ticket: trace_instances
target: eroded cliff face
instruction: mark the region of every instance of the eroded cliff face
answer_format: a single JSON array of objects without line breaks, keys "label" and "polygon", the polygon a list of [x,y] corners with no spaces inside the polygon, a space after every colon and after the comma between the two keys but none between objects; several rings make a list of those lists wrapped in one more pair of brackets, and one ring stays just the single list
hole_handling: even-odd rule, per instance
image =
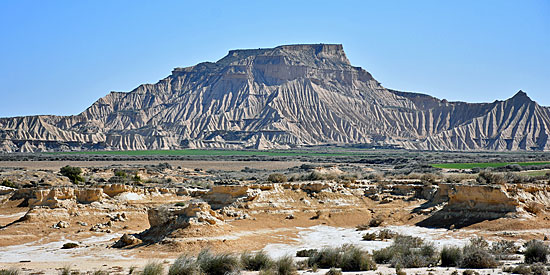
[{"label": "eroded cliff face", "polygon": [[528,184],[524,185],[512,184],[499,185],[439,184],[438,189],[431,202],[437,205],[434,210],[432,215],[418,224],[422,226],[435,227],[458,228],[467,226],[487,220],[493,220],[505,217],[517,218],[520,217],[526,218],[531,215],[535,215],[540,211],[544,211],[546,206],[550,200],[550,188],[546,186],[538,184]]},{"label": "eroded cliff face", "polygon": [[145,84],[128,93],[112,92],[99,100],[79,115],[71,116],[41,116],[6,118],[0,119],[0,152],[19,152],[78,150],[127,150],[205,148],[252,148],[256,149],[287,148],[305,145],[344,144],[356,143],[427,150],[550,150],[548,138],[550,122],[550,110],[537,104],[521,92],[509,100],[478,104],[444,101],[424,95],[394,91],[384,88],[366,70],[351,65],[344,52],[342,45],[317,44],[313,45],[289,45],[268,49],[234,50],[215,63],[207,62],[184,68],[175,68],[169,76],[155,84]]}]

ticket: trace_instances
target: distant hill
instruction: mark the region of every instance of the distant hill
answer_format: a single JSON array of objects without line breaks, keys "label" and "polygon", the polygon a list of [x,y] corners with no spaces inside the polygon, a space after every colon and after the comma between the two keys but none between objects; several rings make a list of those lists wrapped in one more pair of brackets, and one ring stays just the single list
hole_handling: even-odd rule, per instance
[{"label": "distant hill", "polygon": [[329,44],[287,45],[269,49],[233,50],[226,56],[215,63],[207,62],[184,68],[175,68],[171,75],[154,84],[144,84],[129,92],[113,92],[100,99],[82,113],[72,116],[31,116],[0,119],[0,152],[66,151],[73,150],[133,150],[199,148],[251,148],[255,149],[290,148],[308,145],[337,145],[362,144],[373,146],[428,150],[522,150],[550,151],[550,109],[539,105],[521,91],[508,100],[489,103],[446,102],[427,95],[386,89],[365,70],[351,65],[344,52],[342,45]]}]

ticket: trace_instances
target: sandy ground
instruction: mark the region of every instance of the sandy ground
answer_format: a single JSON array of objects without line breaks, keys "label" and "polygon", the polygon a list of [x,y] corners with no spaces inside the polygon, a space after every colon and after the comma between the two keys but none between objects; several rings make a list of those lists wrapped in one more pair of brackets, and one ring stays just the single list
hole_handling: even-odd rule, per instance
[{"label": "sandy ground", "polygon": [[[511,239],[520,243],[531,238],[541,239],[546,235],[550,235],[550,216],[546,214],[531,218],[502,219],[482,222],[459,230],[433,229],[413,226],[428,216],[419,214],[412,214],[412,210],[426,201],[420,200],[403,201],[399,200],[382,204],[363,197],[350,201],[335,193],[320,193],[310,197],[294,192],[289,192],[269,199],[270,206],[256,206],[247,210],[252,218],[237,220],[228,217],[225,223],[213,226],[191,227],[174,232],[161,243],[140,246],[130,249],[116,249],[110,247],[124,233],[132,234],[142,232],[149,228],[146,207],[182,201],[182,197],[157,197],[146,200],[128,201],[115,199],[96,204],[76,205],[68,211],[61,209],[38,209],[36,218],[16,223],[30,209],[18,206],[22,201],[10,201],[0,205],[0,268],[16,267],[23,270],[23,274],[59,274],[60,268],[67,267],[82,271],[104,270],[112,274],[128,274],[132,267],[141,268],[150,261],[163,262],[166,269],[173,260],[183,253],[194,255],[204,248],[210,248],[215,251],[237,253],[264,250],[274,257],[295,254],[297,250],[338,246],[351,243],[370,251],[388,246],[392,241],[362,241],[363,234],[385,228],[403,234],[421,237],[439,247],[447,245],[464,245],[472,236],[484,236],[490,241],[502,239]],[[249,167],[259,169],[281,169],[301,165],[301,162],[274,162],[180,161],[169,161],[170,165],[190,168],[235,170]],[[90,167],[111,165],[113,162],[9,162],[9,167],[26,167],[30,169],[47,169],[56,170],[65,165]],[[111,232],[90,232],[91,225],[110,221],[107,215],[125,212],[129,219],[115,222],[109,228]],[[407,274],[451,274],[455,269],[440,268],[406,269]],[[356,226],[367,223],[374,216],[383,216],[384,222],[380,228],[372,228],[367,231],[356,231]],[[395,269],[381,265],[377,271],[362,274],[395,274]],[[58,229],[51,227],[61,220],[69,222],[69,228]],[[66,242],[76,242],[80,247],[73,249],[60,249]],[[122,164],[158,164],[158,161],[136,162],[122,162]],[[482,274],[493,274],[501,272],[500,270],[477,271]],[[306,274],[324,274],[327,270],[320,270]],[[310,200],[312,205],[304,206],[303,198]],[[319,209],[323,210],[319,218],[313,218]],[[293,213],[293,219],[287,219],[289,213]]]}]

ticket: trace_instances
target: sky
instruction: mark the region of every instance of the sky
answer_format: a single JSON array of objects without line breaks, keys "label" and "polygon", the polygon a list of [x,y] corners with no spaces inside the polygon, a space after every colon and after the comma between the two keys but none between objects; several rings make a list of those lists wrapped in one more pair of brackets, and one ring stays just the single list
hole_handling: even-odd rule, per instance
[{"label": "sky", "polygon": [[49,1],[1,0],[0,8],[0,117],[43,114],[68,115],[80,113],[98,99],[113,91],[130,91],[142,83],[154,83],[170,74],[172,69],[220,59],[231,49],[262,48],[288,44],[315,43],[342,43],[347,56],[353,65],[363,67],[387,88],[425,93],[449,101],[488,102],[507,99],[521,89],[541,105],[550,107],[550,1],[465,0],[457,1],[267,1],[133,1],[115,0]]}]

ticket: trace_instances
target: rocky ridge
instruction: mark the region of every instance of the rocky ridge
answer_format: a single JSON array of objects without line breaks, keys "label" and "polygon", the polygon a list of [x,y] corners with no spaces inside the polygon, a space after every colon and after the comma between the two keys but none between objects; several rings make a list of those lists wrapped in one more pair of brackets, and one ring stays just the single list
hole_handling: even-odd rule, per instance
[{"label": "rocky ridge", "polygon": [[372,146],[427,150],[525,150],[550,151],[550,109],[539,105],[521,91],[508,100],[489,103],[450,102],[421,94],[403,92],[386,89],[365,70],[351,65],[341,44],[315,44],[311,45],[288,45],[267,49],[233,50],[217,62],[206,62],[184,68],[175,68],[171,75],[154,84],[144,84],[129,92],[113,92],[100,99],[82,113],[72,116],[31,116],[0,119],[0,152],[66,151],[71,150],[128,150],[206,148],[242,148],[257,149],[292,148],[307,145],[323,145],[364,144]]}]

